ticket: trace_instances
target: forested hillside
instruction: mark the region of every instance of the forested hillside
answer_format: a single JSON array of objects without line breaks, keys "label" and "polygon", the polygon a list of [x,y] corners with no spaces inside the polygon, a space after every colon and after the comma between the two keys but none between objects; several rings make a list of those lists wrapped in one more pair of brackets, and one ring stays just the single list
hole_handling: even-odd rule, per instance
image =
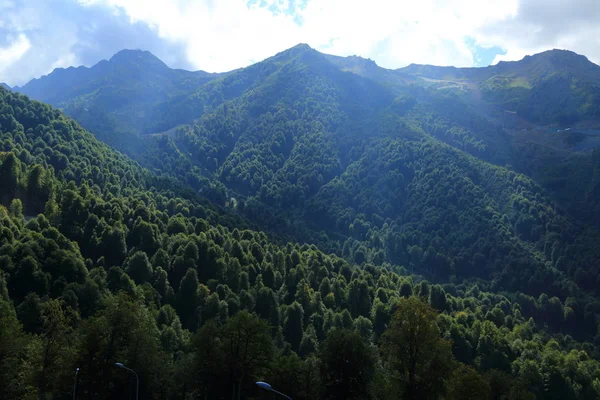
[{"label": "forested hillside", "polygon": [[[476,157],[500,166],[511,165],[514,170],[534,178],[571,214],[584,221],[597,220],[592,193],[595,187],[589,151],[600,145],[594,93],[600,83],[600,68],[583,57],[571,52],[555,50],[528,57],[518,62],[503,63],[485,68],[456,68],[413,65],[399,70],[388,70],[360,57],[335,57],[319,53],[304,45],[299,45],[255,65],[220,76],[172,70],[147,52],[124,51],[93,67],[61,70],[16,89],[61,108],[102,140],[133,157],[148,167],[167,169],[155,150],[156,144],[145,135],[166,132],[170,138],[197,119],[211,115],[222,123],[232,118],[240,120],[235,111],[250,102],[250,113],[266,114],[254,101],[258,99],[273,115],[275,110],[297,111],[318,103],[320,115],[326,115],[325,127],[335,132],[346,131],[362,137],[387,127],[392,130],[403,124],[426,133]],[[188,171],[193,165],[213,169],[213,152],[207,155],[211,160],[185,160],[193,151],[175,147],[177,169]],[[572,107],[580,107],[575,119],[559,121],[555,118]],[[209,144],[222,155],[230,151],[218,137],[218,145]],[[534,104],[545,117],[529,115],[524,109]],[[302,101],[293,104],[279,96],[284,91]],[[553,82],[562,76],[571,82],[568,90]],[[564,178],[574,173],[578,175],[577,181]],[[252,125],[256,118],[240,117]],[[246,130],[246,126],[240,125],[229,129]],[[300,79],[294,88],[288,81]],[[161,135],[162,146],[170,147]],[[575,124],[566,132],[567,122]],[[321,82],[327,82],[329,86],[321,88]],[[317,115],[311,110],[305,117]],[[212,178],[202,171],[204,178]],[[298,118],[288,113],[287,118]],[[131,134],[141,133],[143,138]]]},{"label": "forested hillside", "polygon": [[130,154],[138,151],[137,147],[144,143],[135,138],[139,133],[145,133],[147,122],[152,117],[157,105],[192,93],[198,87],[216,78],[220,74],[211,74],[201,71],[194,72],[169,68],[163,62],[147,51],[135,50],[124,50],[114,55],[110,60],[104,60],[90,68],[81,66],[76,68],[56,69],[51,74],[31,81],[22,87],[15,87],[14,89],[37,100],[52,104],[77,120],[89,130],[93,131],[99,139]]},{"label": "forested hillside", "polygon": [[546,124],[551,123],[572,124],[580,120],[600,118],[600,67],[592,63],[584,56],[566,50],[552,50],[531,56],[526,56],[523,60],[516,62],[501,62],[496,65],[485,68],[461,68],[414,65],[396,71],[423,79],[436,80],[441,83],[463,85],[480,93],[484,100],[515,112],[522,117],[536,123]]},{"label": "forested hillside", "polygon": [[[140,399],[258,399],[270,396],[253,383],[261,379],[295,399],[593,399],[600,398],[600,352],[599,233],[593,220],[579,220],[535,174],[522,174],[517,162],[530,144],[532,159],[546,154],[532,142],[516,142],[501,121],[459,89],[414,83],[418,72],[386,71],[364,60],[332,58],[300,45],[255,65],[203,83],[182,84],[181,92],[158,83],[167,99],[147,102],[152,118],[139,118],[148,137],[131,135],[135,161],[105,145],[62,112],[0,87],[0,399],[72,399],[75,378],[78,399],[127,399],[135,393],[135,377],[114,365],[119,361],[140,374]],[[567,167],[586,179],[572,186],[587,193],[584,204],[595,204],[596,166],[592,178],[581,166],[598,158],[596,153],[574,160],[567,157],[537,173],[546,177]],[[142,83],[128,82],[122,113],[130,113],[131,99],[154,86],[154,78]],[[92,96],[95,109],[110,114],[97,103],[124,89],[114,80],[105,94]],[[119,138],[114,126],[103,131],[107,137]],[[542,168],[537,159],[528,161],[529,169]]]},{"label": "forested hillside", "polygon": [[[154,176],[102,144],[61,113],[25,97],[0,89],[2,154],[0,219],[2,226],[1,269],[0,360],[2,398],[71,398],[74,369],[79,368],[77,394],[89,398],[127,398],[134,386],[128,375],[113,364],[120,361],[140,373],[141,398],[183,398],[194,395],[209,398],[261,398],[254,381],[262,378],[295,398],[438,398],[595,398],[599,395],[597,351],[591,341],[596,333],[598,303],[579,295],[561,299],[547,294],[534,297],[518,293],[492,293],[474,283],[432,284],[396,265],[376,266],[367,258],[350,262],[307,245],[281,244],[260,232],[227,228],[219,223],[220,214],[154,184]],[[249,343],[243,352],[231,351],[243,343]],[[352,235],[365,228],[355,221]],[[411,348],[413,338],[424,347]]]},{"label": "forested hillside", "polygon": [[526,57],[518,62],[501,62],[496,65],[484,68],[461,68],[414,65],[394,71],[405,80],[411,77],[417,85],[435,89],[440,92],[452,92],[463,104],[457,105],[459,110],[467,104],[481,117],[487,117],[495,121],[510,137],[512,158],[508,161],[515,169],[535,179],[570,215],[587,222],[593,221],[598,227],[598,204],[593,193],[597,191],[597,179],[594,172],[597,158],[591,153],[600,146],[600,108],[600,68],[585,57],[569,51],[553,50]]},{"label": "forested hillside", "polygon": [[[597,275],[593,261],[597,256],[595,247],[581,243],[598,234],[573,222],[557,208],[539,185],[518,172],[484,162],[438,141],[438,136],[460,130],[459,108],[450,109],[410,100],[410,94],[395,98],[377,83],[338,69],[320,54],[307,47],[299,46],[270,60],[279,67],[264,84],[202,116],[192,128],[181,128],[172,135],[159,139],[154,162],[158,169],[186,179],[191,186],[203,176],[224,184],[223,202],[234,199],[237,211],[251,220],[260,222],[265,229],[295,235],[298,240],[324,245],[351,261],[402,265],[437,279],[481,277],[506,290],[527,290],[536,295],[542,292],[569,297],[574,290],[561,276]],[[502,131],[490,131],[490,138],[501,141]],[[424,110],[444,110],[427,118]],[[584,278],[577,281],[589,290],[593,289]],[[498,158],[501,151],[492,152]]]}]

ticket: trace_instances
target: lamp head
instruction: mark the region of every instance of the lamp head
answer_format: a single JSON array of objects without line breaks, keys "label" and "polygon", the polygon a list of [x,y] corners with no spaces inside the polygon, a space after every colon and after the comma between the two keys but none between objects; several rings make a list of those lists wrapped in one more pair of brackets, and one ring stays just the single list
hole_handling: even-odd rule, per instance
[{"label": "lamp head", "polygon": [[255,383],[262,388],[267,390],[271,390],[272,389],[271,385],[265,382],[260,381]]}]

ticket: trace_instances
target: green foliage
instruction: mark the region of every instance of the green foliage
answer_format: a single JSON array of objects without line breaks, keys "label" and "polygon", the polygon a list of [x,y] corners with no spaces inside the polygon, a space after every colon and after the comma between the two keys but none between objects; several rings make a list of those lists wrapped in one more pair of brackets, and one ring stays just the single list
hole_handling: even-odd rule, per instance
[{"label": "green foliage", "polygon": [[458,400],[477,399],[481,399],[483,400],[491,398],[491,386],[473,367],[462,364],[452,372],[452,375],[449,380],[450,384],[448,396],[449,398]]},{"label": "green foliage", "polygon": [[135,135],[146,131],[147,127],[155,125],[148,120],[158,113],[159,105],[164,105],[190,94],[198,87],[216,78],[219,74],[209,74],[202,71],[191,72],[171,69],[147,51],[131,50],[124,50],[114,55],[109,61],[104,61],[90,68],[81,67],[71,71],[58,69],[52,73],[37,80],[33,80],[17,90],[34,99],[48,103],[63,110],[67,114],[78,120],[86,129],[95,134],[104,142],[117,147],[129,154],[139,154],[143,144],[138,141]]},{"label": "green foliage", "polygon": [[0,398],[59,398],[70,391],[73,370],[79,366],[79,397],[127,399],[133,390],[131,376],[113,364],[120,361],[140,374],[140,398],[258,398],[262,394],[253,382],[263,379],[294,398],[517,398],[596,398],[600,395],[597,328],[600,309],[596,296],[597,233],[571,222],[532,179],[506,168],[491,165],[438,141],[445,134],[447,142],[492,161],[485,151],[493,131],[474,134],[483,123],[471,114],[452,125],[460,108],[433,111],[454,98],[437,98],[433,108],[412,98],[397,99],[378,84],[333,67],[327,59],[302,46],[259,65],[215,81],[197,93],[201,101],[220,104],[207,109],[196,124],[155,140],[144,163],[156,169],[151,172],[95,140],[93,136],[52,108],[0,88]]},{"label": "green foliage", "polygon": [[322,364],[321,378],[324,386],[324,399],[335,399],[339,398],[350,399],[369,399],[370,387],[377,359],[375,352],[362,338],[358,333],[347,330],[333,330],[328,335],[322,345],[320,356]]},{"label": "green foliage", "polygon": [[[329,59],[302,45],[253,67],[216,80],[198,90],[197,98],[208,99],[215,92],[227,93],[217,107],[204,112],[194,126],[184,126],[157,140],[145,163],[181,180],[208,198],[258,224],[260,228],[287,240],[314,243],[327,252],[333,252],[356,264],[400,265],[431,280],[443,281],[478,277],[495,282],[494,290],[525,290],[536,297],[543,292],[563,299],[578,294],[572,283],[577,260],[565,257],[560,264],[541,248],[556,248],[555,257],[567,253],[572,235],[585,249],[575,253],[578,260],[597,258],[595,246],[581,243],[588,234],[597,237],[597,232],[584,232],[561,213],[541,187],[524,175],[480,161],[485,160],[505,165],[512,156],[508,137],[461,96],[412,86],[398,99],[377,83],[338,69]],[[171,214],[167,230],[168,234],[189,233],[195,229]],[[369,305],[352,304],[351,316],[368,315]],[[352,285],[351,301],[366,299],[356,295],[356,283],[346,282]],[[355,98],[365,98],[358,113]],[[149,239],[151,249],[156,248],[156,239]],[[441,144],[440,139],[461,150]],[[334,299],[322,296],[328,305]],[[481,158],[468,157],[464,151]],[[268,275],[266,285],[272,282]]]},{"label": "green foliage", "polygon": [[394,376],[398,380],[399,396],[409,399],[437,398],[443,395],[445,388],[444,381],[449,378],[452,370],[452,357],[450,344],[440,337],[439,329],[436,323],[436,314],[432,308],[415,297],[411,297],[407,299],[402,298],[396,305],[396,310],[392,318],[390,326],[381,339],[382,353]]}]

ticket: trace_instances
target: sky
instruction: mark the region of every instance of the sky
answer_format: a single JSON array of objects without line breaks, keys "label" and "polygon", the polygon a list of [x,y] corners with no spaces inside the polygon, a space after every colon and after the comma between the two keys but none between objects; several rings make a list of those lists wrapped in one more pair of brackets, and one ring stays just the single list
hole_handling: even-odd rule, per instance
[{"label": "sky", "polygon": [[600,0],[277,0],[0,0],[0,81],[15,86],[49,73],[55,68],[84,65],[91,66],[125,48],[149,50],[171,67],[212,72],[221,72],[251,65],[299,43],[305,43],[322,52],[341,56],[356,55],[374,60],[379,65],[386,68],[399,68],[412,63],[459,66],[486,66],[501,61],[518,60],[527,55],[554,48],[568,49],[587,56],[594,63],[600,62]]}]

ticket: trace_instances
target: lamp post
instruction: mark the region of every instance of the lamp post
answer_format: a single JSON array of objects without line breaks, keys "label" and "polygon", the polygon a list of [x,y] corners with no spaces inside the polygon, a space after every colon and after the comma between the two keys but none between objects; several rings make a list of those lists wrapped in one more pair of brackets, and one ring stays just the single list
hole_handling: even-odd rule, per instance
[{"label": "lamp post", "polygon": [[118,363],[115,363],[115,366],[119,367],[131,372],[135,375],[136,379],[136,400],[138,400],[139,390],[139,377],[137,373],[133,370],[125,366],[124,364],[120,363],[116,362]]},{"label": "lamp post", "polygon": [[283,397],[287,398],[288,400],[292,400],[290,397],[272,388],[271,385],[265,382],[260,381],[255,383],[260,387],[264,389],[275,393],[278,394]]},{"label": "lamp post", "polygon": [[74,383],[73,392],[73,400],[77,399],[76,398],[77,381],[78,373],[80,370],[80,368],[78,366],[75,371]]}]

